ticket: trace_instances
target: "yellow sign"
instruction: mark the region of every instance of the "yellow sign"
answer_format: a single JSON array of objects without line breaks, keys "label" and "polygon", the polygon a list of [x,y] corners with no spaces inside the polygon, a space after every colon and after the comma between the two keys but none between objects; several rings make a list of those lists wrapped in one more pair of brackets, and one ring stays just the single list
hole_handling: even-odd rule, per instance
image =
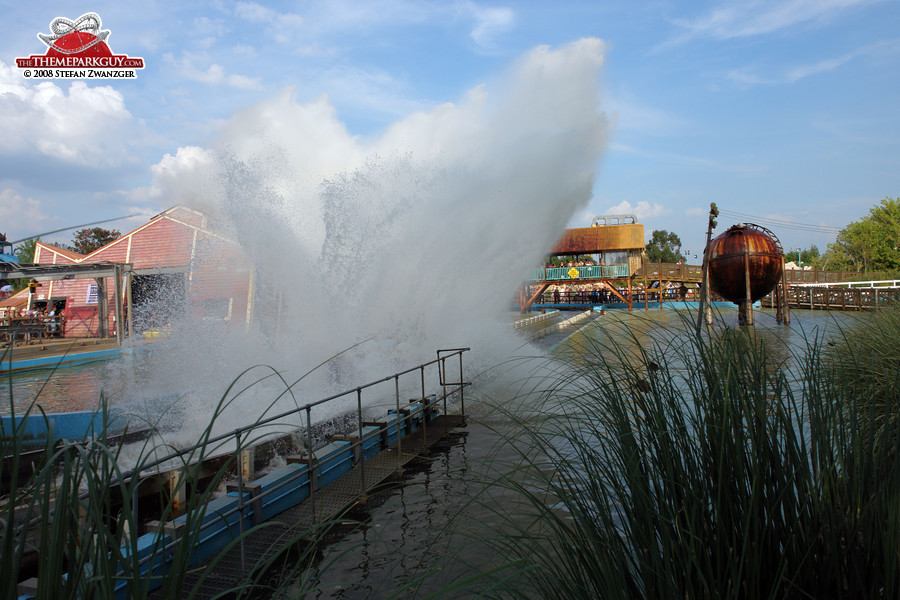
[{"label": "yellow sign", "polygon": [[574,267],[573,267],[567,272],[570,277],[570,278],[574,279],[578,277],[579,275],[579,271]]}]

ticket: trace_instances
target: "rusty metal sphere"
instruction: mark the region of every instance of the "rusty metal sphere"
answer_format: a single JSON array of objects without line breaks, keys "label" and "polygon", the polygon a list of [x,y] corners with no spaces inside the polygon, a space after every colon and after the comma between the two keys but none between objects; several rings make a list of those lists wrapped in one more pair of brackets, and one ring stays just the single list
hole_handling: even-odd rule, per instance
[{"label": "rusty metal sphere", "polygon": [[746,283],[745,260],[749,265],[751,301],[756,301],[768,294],[776,285],[780,277],[783,261],[783,252],[779,242],[760,227],[748,224],[733,226],[710,242],[709,255],[709,282],[711,289],[727,300],[736,303],[742,303],[746,298]]}]

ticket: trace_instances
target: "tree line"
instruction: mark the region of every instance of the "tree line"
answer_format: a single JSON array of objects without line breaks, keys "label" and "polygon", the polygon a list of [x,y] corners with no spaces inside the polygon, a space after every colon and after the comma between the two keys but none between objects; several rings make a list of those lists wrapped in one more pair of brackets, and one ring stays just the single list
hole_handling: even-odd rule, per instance
[{"label": "tree line", "polygon": [[[857,221],[851,222],[838,233],[834,242],[828,245],[824,253],[814,244],[805,249],[793,249],[785,253],[785,260],[794,262],[801,266],[810,266],[815,269],[839,271],[853,271],[861,273],[876,272],[900,272],[900,197],[894,198],[886,197],[869,210],[869,214]],[[646,257],[652,262],[676,263],[689,258],[682,253],[682,242],[677,234],[663,230],[654,230],[645,246]]]},{"label": "tree line", "polygon": [[[71,244],[61,243],[55,245],[63,249],[68,250],[84,255],[88,254],[119,238],[122,234],[117,230],[98,227],[79,229],[74,233]],[[21,242],[14,248],[13,253],[20,264],[33,264],[36,249],[36,245],[41,237],[36,237]],[[10,282],[17,291],[25,287],[27,279],[15,279]],[[0,241],[6,241],[6,234],[0,233]]]}]

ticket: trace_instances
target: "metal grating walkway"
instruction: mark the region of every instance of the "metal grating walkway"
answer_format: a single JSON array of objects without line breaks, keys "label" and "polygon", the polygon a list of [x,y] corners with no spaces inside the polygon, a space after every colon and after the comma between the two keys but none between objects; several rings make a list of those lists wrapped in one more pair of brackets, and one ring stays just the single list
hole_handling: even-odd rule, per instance
[{"label": "metal grating walkway", "polygon": [[[200,599],[227,598],[236,596],[239,587],[270,567],[277,567],[275,559],[288,551],[300,541],[313,539],[313,530],[319,525],[339,518],[360,499],[364,470],[366,494],[397,474],[404,465],[425,452],[453,429],[465,425],[465,417],[457,415],[441,415],[401,440],[400,444],[395,444],[360,464],[355,465],[351,470],[315,492],[314,496],[281,513],[261,527],[247,534],[243,541],[243,557],[238,545],[223,555],[210,557],[192,568],[185,578],[183,591],[187,593],[199,583],[198,592],[192,597]],[[160,588],[152,593],[149,598],[165,600]]]}]

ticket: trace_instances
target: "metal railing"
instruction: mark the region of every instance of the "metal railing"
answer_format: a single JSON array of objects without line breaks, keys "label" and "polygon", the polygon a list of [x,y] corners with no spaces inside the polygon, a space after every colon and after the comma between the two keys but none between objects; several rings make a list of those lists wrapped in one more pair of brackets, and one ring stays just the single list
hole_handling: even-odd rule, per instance
[{"label": "metal railing", "polygon": [[[248,507],[259,506],[266,496],[277,492],[305,477],[309,479],[309,497],[313,515],[318,515],[316,508],[316,497],[321,491],[315,484],[321,465],[316,457],[313,441],[312,410],[331,402],[355,396],[356,412],[355,416],[357,435],[349,447],[354,454],[358,451],[360,470],[360,497],[366,497],[365,460],[365,443],[381,432],[364,437],[364,418],[363,393],[381,384],[393,382],[395,419],[390,426],[396,428],[398,469],[402,467],[402,430],[405,424],[407,436],[410,432],[409,421],[422,417],[422,435],[427,434],[428,417],[438,403],[443,403],[443,414],[447,414],[448,398],[458,394],[461,415],[465,417],[464,388],[472,383],[464,381],[463,354],[471,348],[438,349],[437,358],[397,373],[260,420],[248,426],[212,437],[203,442],[169,454],[125,473],[111,484],[125,485],[146,475],[157,476],[155,469],[176,461],[189,467],[192,458],[198,453],[201,459],[209,458],[204,452],[229,439],[234,439],[234,454],[237,458],[237,503],[233,509],[216,513],[217,519],[203,524],[197,529],[206,530],[221,522],[229,528],[228,519],[238,513],[239,517],[241,567],[245,568],[244,538],[246,511]],[[246,499],[248,486],[243,472],[241,454],[252,433],[295,415],[303,415],[305,424],[306,443],[309,460],[307,469],[256,495]],[[142,568],[153,568],[158,565],[160,553],[167,553],[175,547],[185,527],[173,522],[162,524],[156,531],[157,538],[150,552],[138,561]],[[415,413],[405,409],[400,400],[400,379],[413,374],[417,377],[420,388],[422,405]],[[425,369],[437,367],[437,381],[442,390],[441,395],[426,396]],[[133,523],[136,529],[140,522],[138,507],[139,484],[134,486],[131,502]],[[458,357],[458,375],[455,381],[449,381],[447,361]],[[22,535],[41,521],[39,517],[21,525],[17,532]],[[90,496],[86,491],[79,499],[84,500]],[[124,576],[124,569],[117,576]],[[254,512],[255,520],[260,515]]]},{"label": "metal railing", "polygon": [[535,269],[532,273],[531,281],[569,281],[581,279],[602,279],[625,278],[630,276],[628,264],[615,264],[613,265],[600,265],[569,267],[552,267]]}]

